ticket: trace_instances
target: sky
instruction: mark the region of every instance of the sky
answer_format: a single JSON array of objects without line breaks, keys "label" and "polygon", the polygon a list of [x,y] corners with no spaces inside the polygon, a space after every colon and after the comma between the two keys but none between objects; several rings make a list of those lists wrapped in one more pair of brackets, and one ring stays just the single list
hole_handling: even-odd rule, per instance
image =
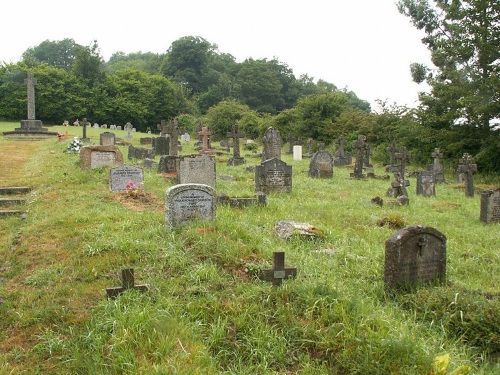
[{"label": "sky", "polygon": [[114,52],[142,52],[165,53],[173,42],[184,36],[198,36],[218,46],[218,52],[231,54],[239,63],[248,58],[259,59],[276,59],[289,67],[297,78],[305,73],[315,81],[320,79],[354,92],[360,99],[368,101],[376,112],[379,107],[376,100],[414,107],[418,104],[418,91],[429,91],[425,85],[418,85],[412,81],[409,66],[413,61],[431,65],[429,52],[421,42],[424,34],[413,26],[408,18],[398,12],[395,0],[309,0],[305,1],[277,0],[179,0],[175,1],[161,0],[90,0],[80,1],[58,0],[27,0],[2,2],[2,20],[0,24],[0,62],[15,63],[19,61],[24,51],[46,40],[57,41],[69,38],[86,47],[96,40],[102,57],[107,61]]}]

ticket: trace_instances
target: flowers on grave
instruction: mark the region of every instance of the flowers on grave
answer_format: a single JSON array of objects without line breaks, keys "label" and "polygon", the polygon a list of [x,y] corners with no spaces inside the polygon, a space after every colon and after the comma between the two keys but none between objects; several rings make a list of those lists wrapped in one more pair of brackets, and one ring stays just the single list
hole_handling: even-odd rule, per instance
[{"label": "flowers on grave", "polygon": [[127,195],[136,198],[140,196],[144,196],[145,194],[144,190],[144,186],[142,182],[137,186],[133,181],[128,182],[125,187]]},{"label": "flowers on grave", "polygon": [[79,137],[74,137],[74,139],[70,142],[69,143],[67,148],[67,152],[79,153],[81,148],[83,145],[83,143],[77,138]]}]

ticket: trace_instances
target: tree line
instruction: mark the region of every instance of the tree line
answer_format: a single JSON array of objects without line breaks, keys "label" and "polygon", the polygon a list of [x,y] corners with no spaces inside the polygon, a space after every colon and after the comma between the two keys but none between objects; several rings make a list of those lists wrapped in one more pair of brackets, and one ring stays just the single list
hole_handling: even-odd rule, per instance
[{"label": "tree line", "polygon": [[27,72],[32,72],[39,81],[36,88],[37,118],[47,123],[59,123],[85,117],[94,122],[120,125],[130,121],[139,131],[155,130],[160,120],[178,117],[180,125],[191,132],[200,121],[210,127],[216,139],[222,139],[235,123],[249,136],[258,139],[269,125],[277,127],[286,140],[289,136],[305,141],[310,138],[330,144],[341,135],[351,142],[363,133],[372,145],[374,161],[387,162],[387,146],[391,143],[409,148],[415,163],[423,165],[430,161],[430,154],[435,147],[441,148],[447,158],[456,160],[465,152],[472,154],[481,171],[500,172],[500,67],[500,3],[492,0],[451,1],[447,0],[400,0],[397,5],[401,13],[426,34],[422,41],[428,47],[434,66],[428,67],[417,62],[410,65],[411,75],[416,82],[428,82],[430,93],[420,93],[420,107],[410,108],[380,101],[377,113],[353,92],[337,88],[333,83],[303,75],[297,78],[287,64],[274,59],[247,59],[239,64],[232,55],[220,52],[217,46],[200,37],[187,36],[174,41],[165,53],[137,52],[128,54],[116,52],[105,62],[100,55],[97,40],[86,46],[77,45],[72,39],[44,42],[25,51],[20,62],[13,64],[0,63],[0,119],[19,120],[26,115],[26,87],[23,82]]}]

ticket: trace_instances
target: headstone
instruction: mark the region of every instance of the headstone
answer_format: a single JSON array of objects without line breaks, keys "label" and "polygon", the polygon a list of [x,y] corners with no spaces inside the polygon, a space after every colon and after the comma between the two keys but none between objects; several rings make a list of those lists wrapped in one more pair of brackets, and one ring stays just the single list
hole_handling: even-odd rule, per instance
[{"label": "headstone", "polygon": [[82,169],[89,169],[98,168],[104,166],[110,166],[119,165],[123,164],[123,156],[121,152],[117,146],[85,146],[80,149],[80,160]]},{"label": "headstone", "polygon": [[467,153],[464,153],[462,158],[459,161],[459,165],[457,171],[459,176],[458,180],[464,183],[465,187],[465,197],[474,197],[474,192],[473,173],[477,172],[477,166],[474,162],[471,155]]},{"label": "headstone", "polygon": [[213,187],[216,185],[216,162],[213,157],[206,155],[191,155],[178,158],[177,175],[177,182],[180,184],[186,184],[190,183],[199,184],[204,184]]},{"label": "headstone", "polygon": [[306,157],[304,158],[309,158],[313,156],[313,142],[314,142],[312,138],[309,138],[307,144],[308,148],[308,152],[302,156]]},{"label": "headstone", "polygon": [[285,268],[285,252],[273,252],[273,268],[266,270],[262,270],[259,276],[262,280],[271,281],[274,286],[280,286],[284,279],[295,278],[297,274],[297,268]]},{"label": "headstone", "polygon": [[177,166],[179,158],[178,156],[162,155],[158,163],[158,168],[157,173],[177,173]]},{"label": "headstone", "polygon": [[396,198],[404,197],[407,198],[399,202],[405,202],[405,204],[409,204],[408,193],[406,187],[410,185],[410,182],[403,177],[405,176],[400,173],[402,172],[395,172],[394,175],[395,180],[391,183],[391,187],[387,191],[386,195]]},{"label": "headstone", "polygon": [[283,192],[290,192],[292,188],[292,166],[287,165],[286,163],[276,158],[272,158],[267,160],[255,167],[255,179],[256,191],[268,194],[272,192],[282,193]]},{"label": "headstone", "polygon": [[227,132],[227,137],[233,139],[233,144],[232,142],[233,150],[233,155],[228,161],[228,165],[236,166],[237,165],[241,165],[246,163],[246,160],[240,156],[240,141],[239,143],[240,138],[246,137],[245,136],[245,134],[238,129],[238,125],[233,125],[232,131],[231,132]]},{"label": "headstone", "polygon": [[308,176],[314,178],[333,178],[333,158],[331,154],[327,151],[317,151],[313,156],[309,165]]},{"label": "headstone", "polygon": [[141,291],[139,292],[144,292],[148,290],[148,285],[135,285],[134,269],[122,269],[122,286],[120,287],[107,288],[106,291],[108,298],[115,298],[121,294],[125,291],[129,289],[135,289]]},{"label": "headstone", "polygon": [[348,165],[352,163],[352,157],[350,153],[346,151],[345,150],[345,145],[347,142],[341,134],[337,140],[336,139],[336,144],[338,145],[337,149],[335,153],[334,164],[335,166],[339,166]]},{"label": "headstone", "polygon": [[87,136],[87,127],[89,124],[86,118],[83,118],[81,122],[80,123],[82,126],[82,136],[81,141],[85,143],[88,142],[90,142],[90,140]]},{"label": "headstone", "polygon": [[156,138],[155,139],[155,145],[154,143],[155,154],[160,155],[169,155],[170,151],[170,144],[171,144],[169,136],[161,136]]},{"label": "headstone", "polygon": [[389,163],[390,164],[385,167],[386,172],[395,172],[399,171],[399,168],[397,164],[396,166],[396,159],[395,154],[396,156],[397,149],[393,142],[392,142],[387,149],[389,152]]},{"label": "headstone", "polygon": [[128,150],[128,160],[136,158],[137,159],[141,159],[150,158],[150,159],[154,158],[155,154],[155,149],[139,148],[132,146],[134,145],[129,145]]},{"label": "headstone", "polygon": [[262,158],[262,162],[275,158],[281,161],[281,152],[282,142],[279,131],[273,127],[269,127],[266,131],[262,140],[263,147]]},{"label": "headstone", "polygon": [[127,191],[126,187],[128,183],[133,182],[135,186],[140,186],[144,181],[144,177],[143,170],[144,169],[129,165],[122,165],[110,169],[110,178],[109,182],[111,191]]},{"label": "headstone", "polygon": [[432,171],[422,171],[417,174],[416,193],[417,195],[421,195],[427,197],[436,195],[435,190],[435,185],[434,176]]},{"label": "headstone", "polygon": [[187,133],[185,133],[181,135],[181,141],[184,142],[190,142],[190,135]]},{"label": "headstone", "polygon": [[485,223],[491,223],[500,222],[500,188],[495,188],[497,189],[492,189],[481,192],[480,220]]},{"label": "headstone", "polygon": [[106,124],[104,124],[100,127],[106,129],[108,128],[108,125]]},{"label": "headstone", "polygon": [[98,123],[94,123],[93,128],[98,129],[99,128],[99,124]]},{"label": "headstone", "polygon": [[100,145],[106,146],[109,145],[115,145],[115,134],[111,132],[104,132],[100,134]]},{"label": "headstone", "polygon": [[118,130],[122,130],[122,126],[116,126],[115,129]]},{"label": "headstone", "polygon": [[151,137],[144,137],[139,139],[141,145],[151,145],[152,143],[153,138]]},{"label": "headstone", "polygon": [[287,154],[293,154],[294,138],[294,137],[293,133],[289,133],[288,137],[288,141],[289,147]]},{"label": "headstone", "polygon": [[164,131],[168,134],[170,143],[169,146],[169,151],[168,155],[173,156],[177,156],[178,154],[178,137],[179,131],[178,122],[177,118],[172,118],[170,122],[164,129]]},{"label": "headstone", "polygon": [[211,153],[210,152],[210,137],[213,133],[207,128],[209,127],[202,127],[201,131],[199,132],[198,133],[201,138],[201,142],[202,144],[201,148],[200,153],[205,154]]},{"label": "headstone", "polygon": [[149,158],[145,158],[143,161],[142,165],[143,167],[148,169],[157,168],[158,164],[153,160]]},{"label": "headstone", "polygon": [[418,225],[414,225],[402,229],[390,237],[385,244],[385,267],[384,278],[385,284],[388,289],[410,288],[422,283],[440,282],[444,282],[446,277],[446,238],[442,233],[431,227],[426,227]]},{"label": "headstone", "polygon": [[400,151],[395,153],[394,157],[398,165],[398,171],[403,175],[403,177],[406,172],[406,164],[409,160],[409,155],[408,155],[406,147],[402,146],[401,148],[400,146]]},{"label": "headstone", "polygon": [[361,179],[366,177],[366,174],[363,173],[364,169],[364,164],[366,156],[368,149],[368,145],[366,142],[366,136],[360,134],[357,141],[353,143],[353,149],[357,150],[355,166],[354,167],[354,172],[349,175],[353,178]]},{"label": "headstone", "polygon": [[302,160],[302,146],[300,145],[297,145],[293,146],[293,159],[294,161],[298,161]]},{"label": "headstone", "polygon": [[112,124],[114,125],[110,125],[110,130],[116,130],[116,125]]},{"label": "headstone", "polygon": [[165,215],[166,223],[170,229],[174,229],[182,225],[190,222],[194,220],[213,220],[216,215],[216,200],[214,188],[204,184],[180,184],[170,187],[166,192]]},{"label": "headstone", "polygon": [[428,165],[428,170],[432,171],[434,176],[434,179],[435,183],[444,183],[445,179],[443,167],[441,163],[440,164],[440,160],[443,156],[443,153],[441,152],[439,148],[435,148],[431,155],[434,158],[433,163]]},{"label": "headstone", "polygon": [[124,137],[130,139],[134,137],[133,136],[131,133],[132,129],[133,129],[133,125],[129,122],[127,122],[124,127],[124,130],[128,132],[127,133]]}]

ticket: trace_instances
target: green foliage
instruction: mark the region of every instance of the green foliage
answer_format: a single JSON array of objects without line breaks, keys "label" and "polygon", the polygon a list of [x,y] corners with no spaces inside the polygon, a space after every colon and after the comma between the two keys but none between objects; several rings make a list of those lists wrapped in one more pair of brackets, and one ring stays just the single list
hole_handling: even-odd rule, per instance
[{"label": "green foliage", "polygon": [[229,133],[232,129],[232,125],[239,125],[241,129],[247,133],[247,137],[258,134],[258,117],[256,112],[252,111],[249,107],[234,100],[222,101],[215,106],[210,108],[207,113],[203,118],[204,123],[209,126],[215,139],[225,139],[228,131]]}]

